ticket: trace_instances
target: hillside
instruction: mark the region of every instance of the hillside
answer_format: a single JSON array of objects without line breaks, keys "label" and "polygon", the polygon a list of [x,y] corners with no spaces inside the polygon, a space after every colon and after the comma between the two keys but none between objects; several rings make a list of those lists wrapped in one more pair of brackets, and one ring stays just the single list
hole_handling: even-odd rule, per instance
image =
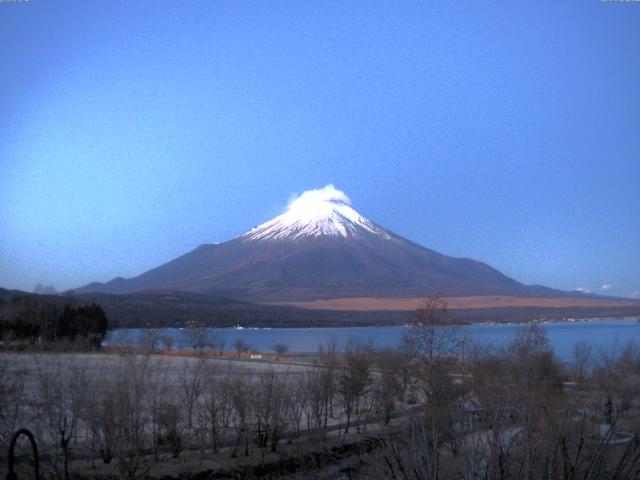
[{"label": "hillside", "polygon": [[[157,291],[123,295],[101,294],[83,294],[71,297],[38,295],[39,300],[62,307],[66,304],[85,304],[93,301],[102,306],[107,316],[111,328],[146,327],[183,327],[193,325],[204,325],[214,327],[299,327],[374,326],[405,324],[411,319],[414,310],[408,309],[357,311],[359,310],[307,309],[286,306],[263,305],[186,292],[169,292]],[[538,319],[557,320],[572,318],[640,316],[640,301],[620,306],[615,305],[583,307],[579,306],[552,307],[536,306],[524,306],[468,308],[449,308],[449,320],[454,323],[467,323],[491,321],[500,322],[524,322]],[[35,296],[35,294],[0,288],[0,319],[11,298],[17,295]]]},{"label": "hillside", "polygon": [[285,213],[252,229],[243,235],[222,243],[202,245],[186,254],[132,278],[117,278],[105,283],[95,282],[77,289],[77,293],[102,293],[121,294],[160,289],[185,291],[262,303],[308,301],[360,297],[406,298],[430,295],[455,296],[506,295],[529,297],[581,296],[575,292],[563,292],[539,286],[524,285],[486,264],[472,259],[451,257],[411,242],[371,221],[352,208],[347,195],[331,186],[308,192],[290,204]]}]

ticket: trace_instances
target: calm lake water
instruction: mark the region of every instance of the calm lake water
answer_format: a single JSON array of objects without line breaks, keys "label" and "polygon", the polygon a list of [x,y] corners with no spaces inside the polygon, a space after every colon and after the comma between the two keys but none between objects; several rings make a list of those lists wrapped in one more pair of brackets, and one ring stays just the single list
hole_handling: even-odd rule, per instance
[{"label": "calm lake water", "polygon": [[[338,349],[343,349],[349,337],[358,337],[364,340],[371,338],[376,347],[394,347],[400,345],[403,334],[407,332],[407,327],[392,326],[388,327],[302,328],[252,329],[210,329],[211,331],[222,332],[227,340],[225,350],[233,350],[234,340],[241,339],[252,346],[254,351],[265,352],[272,352],[276,343],[286,343],[292,353],[312,353],[317,351],[319,346],[334,338],[338,341]],[[575,344],[583,340],[591,344],[594,350],[615,348],[619,350],[630,340],[640,343],[640,323],[633,319],[606,319],[602,320],[548,323],[542,324],[556,353],[562,360],[570,361]],[[504,345],[513,339],[515,333],[520,326],[516,324],[475,324],[459,327],[459,336],[466,335],[469,341],[483,345]],[[136,345],[141,329],[123,329],[111,331],[105,340],[104,345]],[[174,348],[188,347],[182,330],[168,328],[158,330],[164,335],[170,335],[174,340]]]}]

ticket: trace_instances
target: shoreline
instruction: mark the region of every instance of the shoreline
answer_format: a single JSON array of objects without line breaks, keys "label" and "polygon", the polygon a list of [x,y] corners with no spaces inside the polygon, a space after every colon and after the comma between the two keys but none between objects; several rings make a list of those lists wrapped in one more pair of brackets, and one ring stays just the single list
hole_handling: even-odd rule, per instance
[{"label": "shoreline", "polygon": [[[622,315],[583,317],[545,318],[535,318],[527,320],[515,321],[495,321],[491,320],[481,321],[455,322],[445,322],[440,325],[446,327],[479,326],[486,325],[494,325],[499,326],[528,324],[532,323],[541,324],[574,323],[585,323],[599,321],[627,320],[640,322],[640,314],[638,315]],[[308,325],[274,326],[265,327],[257,326],[245,326],[241,325],[229,326],[212,326],[208,325],[196,326],[199,328],[230,331],[260,331],[283,330],[315,330],[345,328],[368,328],[412,327],[411,323],[389,323],[353,324],[346,322],[347,323],[326,326],[324,325]],[[188,330],[196,327],[186,326],[167,326],[169,325],[158,326],[150,325],[138,326],[133,325],[113,328],[108,331],[141,330],[159,330],[172,329],[180,331]]]}]

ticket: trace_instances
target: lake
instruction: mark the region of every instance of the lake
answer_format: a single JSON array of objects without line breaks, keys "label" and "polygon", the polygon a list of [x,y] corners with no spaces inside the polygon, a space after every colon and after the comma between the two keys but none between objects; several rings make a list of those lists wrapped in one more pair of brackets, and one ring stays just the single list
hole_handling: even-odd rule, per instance
[{"label": "lake", "polygon": [[[403,334],[408,331],[407,327],[390,326],[383,327],[290,328],[264,329],[240,329],[226,328],[209,330],[223,333],[227,341],[225,350],[233,350],[233,344],[238,338],[252,346],[254,351],[265,352],[272,352],[275,344],[280,342],[288,345],[290,353],[312,353],[317,351],[319,346],[335,338],[338,343],[338,349],[343,349],[349,337],[357,337],[365,340],[372,339],[376,347],[395,347],[401,344]],[[634,319],[603,319],[599,320],[546,323],[540,325],[546,330],[551,344],[559,358],[566,361],[571,360],[574,345],[582,340],[588,342],[594,350],[615,348],[620,349],[630,340],[640,343],[640,323]],[[512,340],[520,324],[474,324],[459,327],[459,336],[466,335],[469,341],[482,345],[503,345]],[[136,344],[142,329],[123,329],[110,331],[103,344],[124,346]],[[164,335],[170,335],[174,340],[175,348],[188,348],[184,334],[180,329],[167,328],[157,330]]]}]

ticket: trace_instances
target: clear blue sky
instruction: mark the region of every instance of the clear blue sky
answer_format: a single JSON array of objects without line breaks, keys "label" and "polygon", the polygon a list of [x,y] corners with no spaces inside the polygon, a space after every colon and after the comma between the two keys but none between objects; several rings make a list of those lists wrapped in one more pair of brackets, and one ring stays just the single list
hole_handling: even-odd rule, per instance
[{"label": "clear blue sky", "polygon": [[358,211],[396,233],[446,254],[480,259],[521,281],[565,289],[584,287],[598,293],[604,283],[608,294],[627,295],[640,289],[640,4],[591,0],[515,2],[455,1],[378,2],[214,1],[33,1],[0,4],[0,286],[31,290],[38,281],[63,289],[118,276],[133,276],[204,243],[225,241],[282,212],[291,194],[333,183],[349,195]]}]

